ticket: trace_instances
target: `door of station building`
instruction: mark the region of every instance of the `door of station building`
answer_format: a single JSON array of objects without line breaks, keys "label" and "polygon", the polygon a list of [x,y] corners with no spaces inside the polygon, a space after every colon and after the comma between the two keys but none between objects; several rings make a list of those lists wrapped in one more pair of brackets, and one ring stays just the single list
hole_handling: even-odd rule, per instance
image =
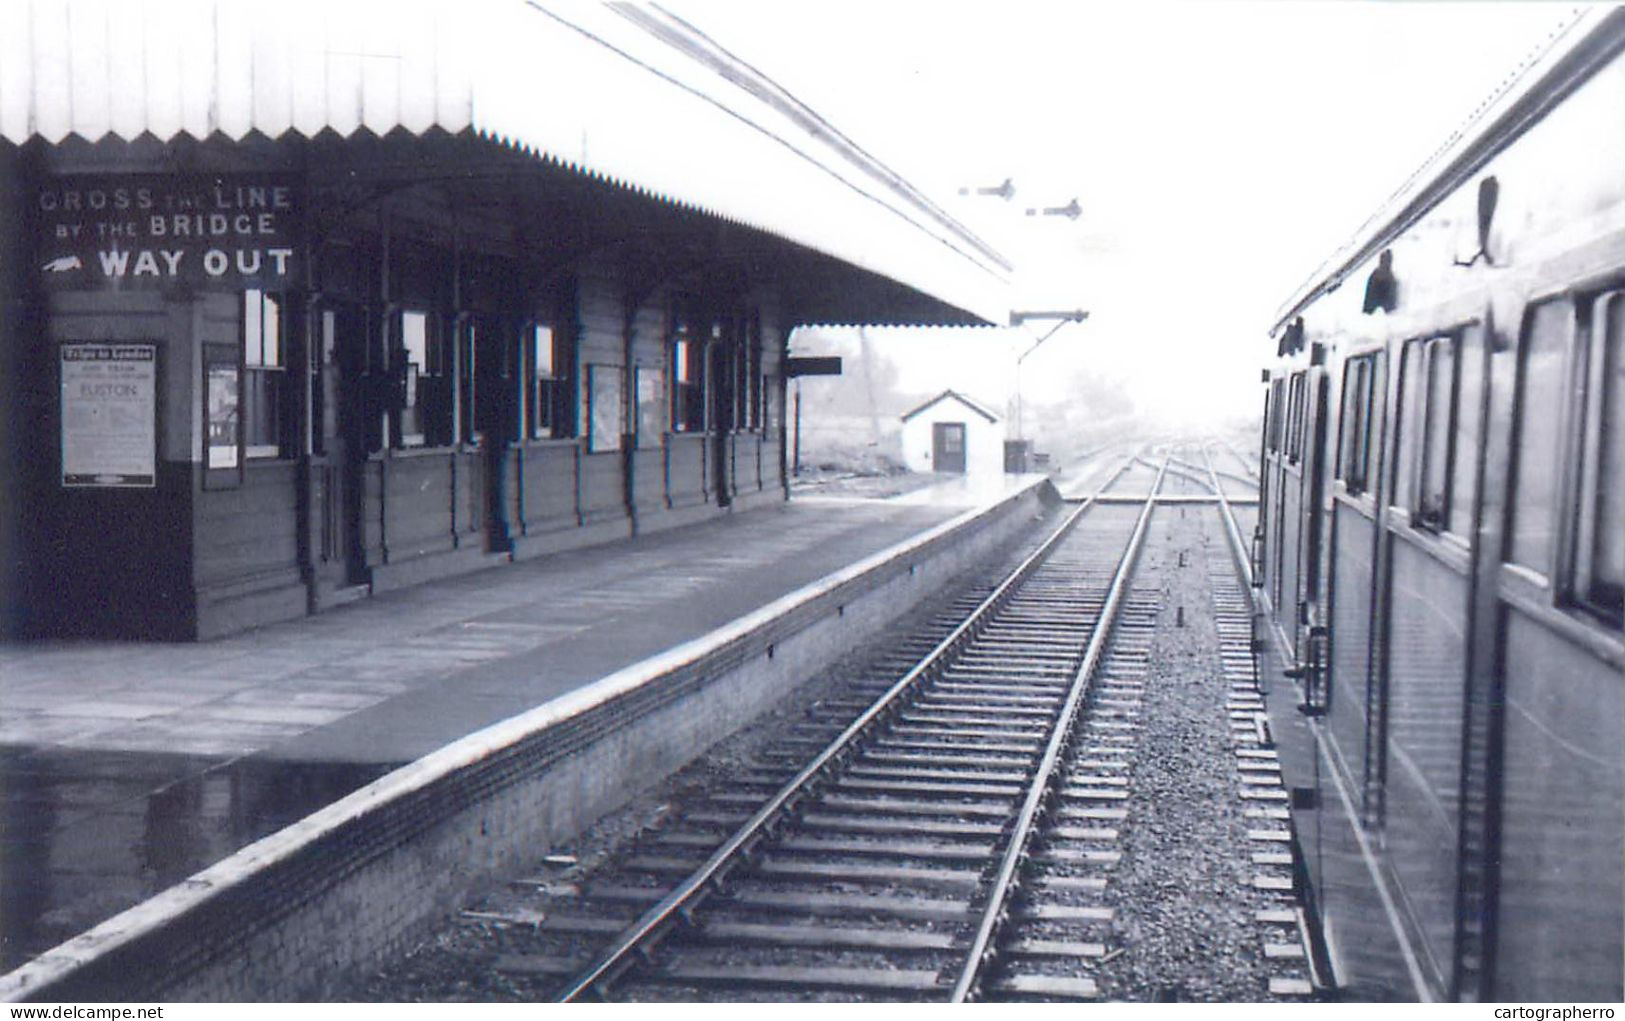
[{"label": "door of station building", "polygon": [[313,515],[315,523],[312,561],[320,584],[330,590],[370,583],[363,530],[364,467],[370,443],[369,426],[377,419],[366,370],[369,350],[368,318],[364,308],[345,305],[321,306],[315,318],[315,344],[312,351],[313,389]]},{"label": "door of station building", "polygon": [[483,477],[485,519],[483,525],[488,551],[504,551],[512,548],[509,520],[508,467],[511,449],[519,435],[520,414],[517,363],[519,353],[514,343],[515,330],[509,322],[497,317],[479,317],[473,320],[468,355],[471,363],[474,433],[472,437],[478,444],[481,452],[480,467]]},{"label": "door of station building", "polygon": [[732,360],[736,339],[728,330],[715,330],[712,342],[708,347],[710,362],[708,373],[712,403],[710,422],[711,434],[711,467],[712,481],[718,505],[726,507],[732,500],[732,449],[735,412],[732,367]]},{"label": "door of station building", "polygon": [[935,472],[954,473],[964,473],[966,469],[966,427],[964,423],[940,423],[933,423],[933,468]]}]

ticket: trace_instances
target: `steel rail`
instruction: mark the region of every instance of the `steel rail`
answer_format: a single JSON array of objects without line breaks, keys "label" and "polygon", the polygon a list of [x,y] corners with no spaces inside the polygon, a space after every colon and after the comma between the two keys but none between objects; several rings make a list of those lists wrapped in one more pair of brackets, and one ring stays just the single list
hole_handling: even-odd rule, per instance
[{"label": "steel rail", "polygon": [[1009,916],[1008,901],[1017,888],[1016,875],[1023,863],[1066,747],[1096,668],[1104,654],[1118,609],[1123,602],[1167,466],[1166,457],[1151,487],[1113,579],[1093,632],[1012,830],[963,967],[953,989],[949,1002],[964,1002],[971,997],[987,967],[996,956],[996,937]]},{"label": "steel rail", "polygon": [[1233,471],[1228,471],[1214,467],[1208,454],[1208,449],[1204,446],[1200,448],[1206,465],[1176,457],[1172,459],[1174,464],[1188,469],[1194,473],[1204,473],[1222,479],[1228,479],[1249,487],[1257,488],[1257,480],[1250,476]]},{"label": "steel rail", "polygon": [[1196,484],[1213,487],[1216,483],[1202,476],[1200,468],[1191,464],[1188,468],[1176,467],[1174,463],[1187,464],[1170,454],[1164,456],[1164,461],[1160,464],[1148,457],[1137,457],[1136,462],[1146,467],[1159,471],[1159,478],[1164,468],[1171,474]]},{"label": "steel rail", "polygon": [[1100,494],[1130,468],[1133,460],[1127,460],[1069,515],[1043,545],[1026,558],[975,610],[752,814],[705,861],[617,936],[610,946],[556,996],[557,1002],[572,1002],[630,964],[632,956],[650,939],[680,917],[686,920],[703,895],[775,828],[831,766],[848,757],[855,742],[897,708],[903,696],[929,677],[980,630],[1072,530]]},{"label": "steel rail", "polygon": [[[1246,584],[1250,591],[1254,581],[1249,552],[1242,538],[1226,495],[1220,489],[1218,504],[1236,562]],[[1201,451],[1207,468],[1217,490],[1217,477],[1205,445]]]},{"label": "steel rail", "polygon": [[1249,484],[1258,485],[1261,480],[1261,474],[1252,468],[1252,462],[1243,454],[1227,439],[1208,440],[1203,446],[1204,454],[1208,446],[1216,444],[1223,447],[1226,451],[1242,465],[1242,469],[1248,477]]}]

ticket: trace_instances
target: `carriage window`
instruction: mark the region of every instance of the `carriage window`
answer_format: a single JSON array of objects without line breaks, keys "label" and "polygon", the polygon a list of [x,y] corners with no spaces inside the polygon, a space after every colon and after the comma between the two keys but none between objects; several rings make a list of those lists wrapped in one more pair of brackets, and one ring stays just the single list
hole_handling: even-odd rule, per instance
[{"label": "carriage window", "polygon": [[1302,433],[1304,425],[1304,375],[1300,372],[1291,377],[1290,390],[1290,406],[1287,430],[1287,451],[1289,459],[1292,463],[1296,463],[1301,459],[1303,443]]},{"label": "carriage window", "polygon": [[247,457],[276,457],[282,455],[287,416],[284,412],[287,385],[283,353],[285,332],[281,296],[250,289],[243,293],[243,349],[242,420],[244,450]]},{"label": "carriage window", "polygon": [[1582,602],[1617,623],[1621,622],[1625,590],[1625,455],[1625,338],[1625,292],[1613,292],[1598,299],[1593,307],[1591,335],[1586,367],[1580,486],[1575,555],[1575,594]]},{"label": "carriage window", "polygon": [[1417,523],[1435,530],[1444,528],[1450,508],[1451,461],[1455,421],[1456,369],[1455,337],[1446,336],[1426,341],[1424,359],[1426,375],[1425,404],[1421,441],[1422,457],[1419,500],[1415,507]]},{"label": "carriage window", "polygon": [[1573,308],[1567,300],[1549,302],[1536,308],[1526,322],[1518,366],[1518,390],[1512,511],[1511,560],[1544,573],[1550,572],[1554,518],[1553,505],[1558,485],[1565,388],[1564,365],[1573,330]]},{"label": "carriage window", "polygon": [[1343,397],[1341,417],[1341,438],[1338,461],[1338,477],[1342,479],[1350,496],[1365,492],[1369,484],[1369,456],[1372,427],[1371,421],[1374,372],[1376,359],[1374,355],[1350,359],[1343,380]]},{"label": "carriage window", "polygon": [[1422,423],[1423,397],[1426,393],[1424,373],[1423,343],[1417,339],[1404,344],[1401,365],[1398,424],[1396,446],[1393,505],[1408,510],[1413,507],[1416,492],[1415,477],[1423,434]]},{"label": "carriage window", "polygon": [[1284,381],[1279,378],[1272,382],[1267,407],[1268,423],[1266,433],[1269,450],[1277,453],[1281,451]]},{"label": "carriage window", "polygon": [[1481,410],[1485,366],[1484,331],[1480,325],[1462,331],[1457,342],[1457,371],[1456,422],[1448,512],[1447,531],[1466,537],[1471,534],[1473,506],[1476,490],[1476,472],[1482,431]]}]

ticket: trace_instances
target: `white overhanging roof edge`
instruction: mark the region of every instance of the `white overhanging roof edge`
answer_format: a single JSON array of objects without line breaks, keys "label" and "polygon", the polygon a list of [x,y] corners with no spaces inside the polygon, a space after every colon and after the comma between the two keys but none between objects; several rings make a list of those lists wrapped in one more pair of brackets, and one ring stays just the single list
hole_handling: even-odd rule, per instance
[{"label": "white overhanging roof edge", "polygon": [[158,139],[298,135],[447,131],[469,132],[642,192],[783,238],[890,279],[994,323],[1008,315],[1010,266],[997,252],[759,72],[660,7],[539,0],[472,0],[455,6],[428,0],[282,0],[273,11],[247,0],[6,0],[8,29],[0,34],[0,136],[14,143],[152,135]]}]

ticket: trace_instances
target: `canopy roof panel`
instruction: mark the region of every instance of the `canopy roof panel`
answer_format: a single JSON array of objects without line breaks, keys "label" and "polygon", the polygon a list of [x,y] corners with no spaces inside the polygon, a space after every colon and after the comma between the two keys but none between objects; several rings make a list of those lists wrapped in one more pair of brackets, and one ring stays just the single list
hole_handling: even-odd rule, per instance
[{"label": "canopy roof panel", "polygon": [[273,5],[244,0],[7,0],[7,29],[0,33],[0,136],[14,143],[152,135],[158,139],[298,135],[444,131],[475,134],[649,195],[776,235],[908,286],[988,321],[1002,322],[1008,311],[1009,264],[1003,257],[775,83],[686,22],[654,5],[569,3],[556,0],[390,0],[283,0]]}]

